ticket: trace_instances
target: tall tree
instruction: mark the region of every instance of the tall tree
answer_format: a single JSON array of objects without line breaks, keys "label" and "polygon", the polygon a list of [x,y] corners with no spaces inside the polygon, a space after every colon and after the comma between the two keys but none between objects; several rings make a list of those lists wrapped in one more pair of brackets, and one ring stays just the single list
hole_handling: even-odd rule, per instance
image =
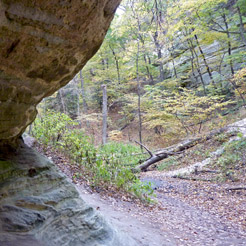
[{"label": "tall tree", "polygon": [[103,100],[102,107],[102,120],[103,118],[102,127],[102,143],[104,146],[107,142],[107,117],[108,113],[107,106],[107,87],[104,83],[101,87],[102,87],[103,95],[103,97],[102,102]]}]

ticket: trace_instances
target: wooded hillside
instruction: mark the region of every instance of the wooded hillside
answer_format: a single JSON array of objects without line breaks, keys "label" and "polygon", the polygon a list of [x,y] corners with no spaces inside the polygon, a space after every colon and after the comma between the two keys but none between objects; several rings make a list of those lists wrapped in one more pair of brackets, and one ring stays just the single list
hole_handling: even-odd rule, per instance
[{"label": "wooded hillside", "polygon": [[[101,85],[105,84],[107,88],[107,93],[109,116],[112,117],[108,124],[111,135],[121,137],[121,130],[130,140],[137,137],[126,129],[131,125],[138,128],[138,138],[142,142],[148,142],[148,136],[152,134],[161,138],[176,138],[177,132],[181,136],[201,132],[203,128],[203,123],[227,113],[227,109],[232,109],[245,103],[244,96],[245,81],[246,45],[246,0],[240,0],[201,0],[197,1],[187,0],[183,1],[155,0],[148,1],[140,0],[124,0],[120,7],[103,44],[97,54],[73,80],[68,86],[62,89],[54,96],[46,100],[46,107],[59,110],[83,121],[87,125],[101,121],[102,95]],[[94,128],[102,127],[99,122]]]},{"label": "wooded hillside", "polygon": [[[155,162],[178,154],[188,148],[170,147],[191,141],[191,147],[202,141],[214,131],[220,129],[234,121],[233,117],[245,106],[246,60],[246,0],[178,0],[124,0],[120,6],[103,44],[97,53],[68,85],[52,96],[44,100],[39,109],[39,116],[30,132],[47,146],[51,145],[66,153],[69,158],[86,169],[87,177],[93,186],[116,186],[132,192],[150,188],[142,185],[132,172],[137,167],[143,170]],[[154,159],[147,160],[146,149]],[[161,155],[158,149],[164,150]]]}]

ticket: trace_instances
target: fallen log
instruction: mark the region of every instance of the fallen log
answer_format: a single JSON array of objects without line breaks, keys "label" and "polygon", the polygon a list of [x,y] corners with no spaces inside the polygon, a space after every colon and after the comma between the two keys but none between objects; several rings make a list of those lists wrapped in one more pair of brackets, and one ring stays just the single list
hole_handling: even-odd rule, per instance
[{"label": "fallen log", "polygon": [[219,172],[221,171],[217,170],[203,169],[201,170],[197,170],[197,173],[221,173]]},{"label": "fallen log", "polygon": [[173,178],[182,179],[183,180],[196,181],[211,182],[215,180],[213,179],[199,178],[193,177],[189,177],[177,175],[175,176],[173,176]]},{"label": "fallen log", "polygon": [[230,187],[232,188],[227,188],[224,190],[229,191],[235,191],[242,190],[246,190],[246,187]]},{"label": "fallen log", "polygon": [[[148,150],[147,152],[150,154],[150,157],[141,164],[136,167],[134,171],[146,171],[148,167],[155,163],[156,163],[171,156],[179,154],[188,149],[194,146],[199,143],[206,141],[207,141],[213,137],[227,131],[229,127],[225,127],[223,128],[219,128],[221,129],[211,131],[208,135],[192,139],[186,140],[180,143],[166,148],[154,153]],[[144,145],[145,149],[147,148]]]}]

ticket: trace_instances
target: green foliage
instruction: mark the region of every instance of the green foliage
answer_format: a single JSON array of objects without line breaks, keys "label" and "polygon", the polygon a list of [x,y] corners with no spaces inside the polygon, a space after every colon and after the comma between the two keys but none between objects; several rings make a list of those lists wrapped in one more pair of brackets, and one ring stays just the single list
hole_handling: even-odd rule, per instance
[{"label": "green foliage", "polygon": [[41,117],[41,116],[37,117],[34,123],[33,135],[46,146],[50,144],[54,145],[55,147],[58,142],[59,138],[65,133],[68,127],[71,127],[77,125],[77,123],[73,121],[70,117],[65,114],[48,110],[45,115],[45,117]]},{"label": "green foliage", "polygon": [[222,133],[214,137],[214,140],[217,141],[222,144],[228,141],[228,134],[224,133]]},{"label": "green foliage", "polygon": [[225,148],[223,153],[221,157],[218,158],[214,165],[221,170],[221,174],[220,178],[224,180],[230,180],[235,181],[236,179],[235,175],[235,171],[241,168],[241,165],[244,165],[245,159],[246,139],[242,137],[238,140],[233,141],[225,143]]},{"label": "green foliage", "polygon": [[[234,73],[237,77],[237,71],[245,62],[246,55],[240,35],[240,19],[236,7],[239,6],[245,24],[245,0],[233,1],[229,3],[225,0],[183,0],[173,1],[151,0],[146,1],[140,0],[122,0],[122,11],[121,15],[116,15],[101,47],[97,53],[86,65],[83,69],[83,80],[86,93],[86,101],[88,108],[84,110],[79,109],[82,104],[82,96],[74,91],[79,92],[81,76],[78,74],[73,86],[68,86],[61,92],[65,106],[61,103],[61,95],[52,100],[46,101],[49,107],[68,113],[74,118],[79,114],[86,111],[87,116],[83,115],[79,118],[87,118],[87,122],[93,122],[95,118],[91,119],[94,113],[98,113],[102,105],[102,84],[107,84],[107,90],[109,114],[114,110],[121,113],[123,117],[112,126],[113,130],[118,129],[122,126],[135,124],[138,104],[137,89],[137,76],[141,85],[141,103],[140,107],[144,122],[143,132],[146,127],[169,139],[199,132],[203,122],[208,121],[225,109],[230,107],[228,100],[237,100],[239,105],[244,100],[245,90],[245,76],[238,78],[232,78]],[[209,76],[208,69],[212,72]]]},{"label": "green foliage", "polygon": [[69,129],[69,130],[65,132],[60,141],[59,140],[58,148],[68,154],[71,160],[72,160],[76,163],[79,163],[83,165],[87,165],[91,164],[93,159],[95,155],[96,150],[91,141],[89,137],[85,135],[85,134],[82,130],[76,129]]},{"label": "green foliage", "polygon": [[[202,123],[208,120],[218,116],[220,112],[233,102],[229,101],[224,101],[224,96],[212,95],[202,96],[198,95],[195,91],[183,88],[179,88],[175,90],[171,91],[162,86],[157,87],[155,84],[155,87],[149,86],[145,88],[149,91],[146,95],[151,103],[146,110],[145,119],[145,124],[150,128],[154,128],[160,126],[166,131],[165,136],[167,135],[166,133],[172,131],[174,136],[177,132],[182,133],[184,130],[188,133],[192,133],[195,131],[200,131]],[[198,129],[192,126],[199,126]]]},{"label": "green foliage", "polygon": [[175,166],[179,164],[177,158],[177,157],[172,156],[168,158],[160,163],[157,168],[158,168],[159,171],[162,171],[168,169],[170,167]]},{"label": "green foliage", "polygon": [[240,8],[242,13],[246,13],[246,0],[238,0],[237,3],[237,4]]},{"label": "green foliage", "polygon": [[74,164],[79,166],[83,172],[83,176],[86,177],[92,187],[99,187],[107,189],[110,187],[114,187],[117,189],[121,189],[129,192],[141,199],[149,201],[149,197],[153,192],[150,185],[141,182],[136,175],[132,172],[132,168],[136,166],[139,162],[139,158],[143,157],[143,155],[135,155],[141,153],[141,148],[132,145],[112,142],[104,146],[95,147],[88,136],[82,131],[73,127],[77,124],[66,115],[49,111],[45,117],[39,118],[35,121],[33,133],[36,138],[47,147],[49,145],[58,149],[67,155]]},{"label": "green foliage", "polygon": [[236,96],[241,97],[245,101],[244,96],[246,93],[246,67],[244,67],[235,74],[232,80],[233,85],[234,83],[235,92]]},{"label": "green foliage", "polygon": [[145,155],[138,155],[138,153],[141,153],[141,149],[137,146],[129,144],[126,144],[114,142],[110,142],[105,145],[100,147],[100,152],[102,155],[106,154],[106,156],[111,156],[115,159],[118,160],[119,163],[123,163],[123,165],[127,166],[131,166],[133,167],[140,163],[139,162],[139,160]]}]

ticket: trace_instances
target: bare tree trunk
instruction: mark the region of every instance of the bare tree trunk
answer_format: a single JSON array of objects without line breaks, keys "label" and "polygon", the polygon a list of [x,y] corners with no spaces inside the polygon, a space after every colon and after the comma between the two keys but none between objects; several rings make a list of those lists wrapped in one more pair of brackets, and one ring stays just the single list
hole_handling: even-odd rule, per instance
[{"label": "bare tree trunk", "polygon": [[205,95],[207,95],[205,81],[204,81],[200,67],[199,58],[197,53],[194,47],[193,51],[196,58],[197,70],[203,86],[204,94]]},{"label": "bare tree trunk", "polygon": [[102,133],[102,143],[104,146],[107,142],[107,113],[108,115],[107,108],[107,88],[105,84],[102,85],[103,95],[103,103],[102,116],[103,120]]},{"label": "bare tree trunk", "polygon": [[[198,73],[201,80],[202,86],[203,84],[204,95],[208,94],[206,92],[206,88],[205,83],[203,79],[202,74],[200,67],[199,59],[196,51],[191,39],[188,39],[188,43],[189,47],[192,57],[191,63],[192,65],[192,70],[195,70],[194,69],[194,60],[196,57],[196,69]],[[193,75],[197,81],[195,74],[194,71],[193,71]]]},{"label": "bare tree trunk", "polygon": [[77,79],[74,77],[73,79],[73,83],[74,91],[76,92],[77,100],[77,120],[79,124],[80,128],[81,126],[81,120],[79,119],[80,113],[80,94],[79,90],[78,83]]},{"label": "bare tree trunk", "polygon": [[133,6],[133,4],[131,7],[134,14],[134,18],[136,18],[138,25],[137,42],[137,46],[136,63],[136,70],[137,84],[138,104],[138,110],[139,128],[139,140],[142,145],[142,125],[141,108],[141,85],[139,77],[139,62],[140,44],[140,40],[142,43],[144,47],[144,41],[142,36],[141,35],[141,27],[139,17],[135,12]]},{"label": "bare tree trunk", "polygon": [[[134,17],[137,19],[138,27],[138,33],[139,41],[141,41],[143,50],[145,51],[146,50],[145,46],[145,42],[143,36],[141,34],[141,26],[140,22],[139,17],[135,12],[135,11],[132,12],[134,13]],[[154,80],[152,75],[149,69],[147,59],[147,55],[144,53],[143,57],[144,59],[146,70],[148,76],[150,81],[151,86],[152,85],[154,84]],[[149,62],[150,62],[150,58],[148,57],[149,58]],[[133,11],[133,7],[132,9]]]},{"label": "bare tree trunk", "polygon": [[162,55],[161,46],[158,40],[158,30],[157,32],[156,30],[155,35],[153,35],[154,42],[156,47],[158,58],[159,65],[160,81],[163,81],[164,79],[164,72],[162,60]]},{"label": "bare tree trunk", "polygon": [[115,61],[116,69],[117,69],[118,83],[119,85],[121,83],[120,72],[119,66],[119,62],[115,52],[113,48],[109,45],[110,48],[114,57]]},{"label": "bare tree trunk", "polygon": [[[88,106],[86,100],[85,91],[84,84],[84,80],[82,72],[82,70],[80,71],[80,75],[81,91],[82,100],[83,108],[83,112],[86,116],[88,113]],[[89,130],[90,127],[90,122],[86,119],[85,118],[86,125]]]},{"label": "bare tree trunk", "polygon": [[82,74],[82,70],[81,69],[80,74],[81,89],[81,93],[83,102],[83,110],[86,115],[88,112],[88,107],[86,101],[85,93],[84,84],[84,79]]},{"label": "bare tree trunk", "polygon": [[231,59],[231,44],[230,37],[229,28],[226,17],[225,12],[222,16],[224,21],[227,33],[228,41],[228,54],[230,58],[230,62],[231,74],[234,75],[234,72],[233,63]]},{"label": "bare tree trunk", "polygon": [[66,114],[66,108],[63,96],[62,90],[61,88],[58,92],[59,97],[60,97],[62,108],[63,113]]},{"label": "bare tree trunk", "polygon": [[[76,95],[77,93],[77,117],[81,116],[80,115],[80,100],[78,88],[76,88],[76,93],[77,91]],[[79,124],[82,124],[80,122],[79,120]]]},{"label": "bare tree trunk", "polygon": [[[199,57],[195,49],[195,47],[191,38],[188,38],[187,41],[188,45],[191,55],[191,60],[192,72],[194,79],[195,77],[196,82],[198,82],[197,76],[195,74],[195,67],[198,73],[203,87],[204,93],[205,96],[206,94],[206,86],[204,80],[202,76],[202,72],[200,67]],[[184,31],[183,34],[185,36],[191,35],[190,34],[186,27],[185,29],[185,33]]]},{"label": "bare tree trunk", "polygon": [[137,48],[136,65],[136,71],[138,87],[137,93],[138,91],[138,110],[139,126],[139,140],[142,145],[142,125],[141,108],[141,85],[139,77],[139,39],[138,41]]},{"label": "bare tree trunk", "polygon": [[[204,53],[200,45],[197,35],[195,34],[194,36],[199,50],[204,62],[207,72],[208,73],[211,80],[213,84],[215,84],[212,74],[211,70],[208,64]],[[193,30],[194,32],[194,29]]]},{"label": "bare tree trunk", "polygon": [[[154,85],[154,80],[152,75],[149,69],[147,59],[146,54],[144,54],[144,58],[146,70],[150,81],[151,86],[152,85]],[[144,45],[143,43],[143,47],[144,49]]]},{"label": "bare tree trunk", "polygon": [[102,59],[101,62],[102,66],[102,70],[105,70],[105,64],[106,66],[105,61],[105,59]]},{"label": "bare tree trunk", "polygon": [[246,45],[245,31],[244,26],[244,25],[241,12],[239,6],[237,6],[237,11],[239,16],[240,22],[240,35],[244,44]]},{"label": "bare tree trunk", "polygon": [[158,2],[155,0],[154,3],[154,9],[152,10],[154,19],[155,19],[156,25],[156,30],[154,36],[153,34],[154,44],[155,44],[158,56],[159,65],[160,81],[163,81],[164,79],[164,72],[162,58],[162,47],[158,39],[159,35],[158,27],[161,29],[159,30],[163,30],[162,25],[161,26],[162,21],[161,12],[158,6]]}]

